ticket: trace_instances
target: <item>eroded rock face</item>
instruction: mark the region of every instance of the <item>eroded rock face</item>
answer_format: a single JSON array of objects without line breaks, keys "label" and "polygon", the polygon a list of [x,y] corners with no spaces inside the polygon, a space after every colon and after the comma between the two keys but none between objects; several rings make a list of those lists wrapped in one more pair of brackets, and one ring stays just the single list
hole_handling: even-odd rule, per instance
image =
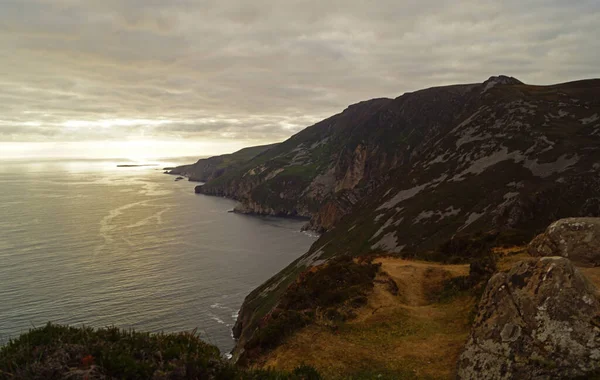
[{"label": "eroded rock face", "polygon": [[479,311],[468,342],[458,364],[458,379],[529,379],[568,378],[585,376],[600,370],[600,330],[597,326],[600,310],[600,305],[595,295],[595,288],[573,265],[569,260],[561,257],[545,257],[540,259],[518,262],[509,272],[495,274],[489,282],[479,305]]},{"label": "eroded rock face", "polygon": [[550,225],[544,234],[539,235],[530,242],[528,249],[529,253],[534,257],[547,256],[560,256],[568,258],[577,265],[590,267],[594,267],[600,265],[600,218],[569,218],[567,219],[562,219]]}]

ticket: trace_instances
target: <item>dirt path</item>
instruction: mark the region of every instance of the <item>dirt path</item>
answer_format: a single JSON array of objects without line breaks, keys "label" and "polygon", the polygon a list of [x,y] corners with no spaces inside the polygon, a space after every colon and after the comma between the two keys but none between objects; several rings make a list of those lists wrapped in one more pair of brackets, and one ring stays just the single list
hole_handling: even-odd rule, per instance
[{"label": "dirt path", "polygon": [[[446,303],[436,303],[433,295],[441,289],[444,280],[457,276],[468,275],[469,265],[447,265],[385,257],[374,260],[382,265],[367,305],[357,311],[357,317],[340,326],[335,332],[324,326],[313,325],[301,330],[265,358],[264,367],[291,369],[300,364],[305,363],[314,366],[329,378],[343,377],[359,372],[370,378],[385,374],[384,378],[452,378],[456,360],[469,332],[469,316],[475,301],[469,297],[458,297]],[[397,286],[396,290],[390,286],[390,278]]]},{"label": "dirt path", "polygon": [[[455,379],[456,362],[467,338],[473,317],[472,313],[476,302],[471,295],[459,295],[440,303],[435,296],[441,290],[446,279],[469,275],[469,265],[446,265],[428,262],[406,260],[390,257],[382,257],[373,261],[382,265],[381,270],[376,279],[374,288],[368,299],[367,305],[357,310],[357,317],[342,324],[334,331],[328,326],[312,325],[300,331],[264,358],[264,366],[290,370],[303,363],[314,366],[328,379],[346,378],[359,372],[363,378],[400,379],[424,378],[429,379]],[[520,260],[532,260],[525,252],[523,247],[495,250],[499,257],[498,270],[507,270]],[[600,268],[578,268],[600,289]],[[392,279],[396,287],[389,285]]]},{"label": "dirt path", "polygon": [[443,281],[453,277],[468,275],[469,271],[469,265],[446,265],[428,262],[414,261],[390,258],[380,258],[373,262],[382,264],[382,271],[386,273],[395,281],[403,298],[405,304],[411,306],[424,306],[431,303],[430,299],[431,293],[436,288],[442,286]]}]

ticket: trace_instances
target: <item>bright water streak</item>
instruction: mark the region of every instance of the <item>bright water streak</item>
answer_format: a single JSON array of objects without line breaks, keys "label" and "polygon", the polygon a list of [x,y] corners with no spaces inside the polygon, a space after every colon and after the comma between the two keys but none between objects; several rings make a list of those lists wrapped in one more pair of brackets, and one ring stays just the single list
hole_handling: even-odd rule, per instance
[{"label": "bright water streak", "polygon": [[139,168],[116,168],[116,162],[81,161],[39,161],[35,163],[0,161],[0,342],[47,322],[98,327],[116,326],[154,332],[189,331],[197,327],[202,337],[226,352],[232,348],[231,328],[244,297],[253,289],[306,251],[315,239],[300,232],[301,221],[243,216],[226,212],[234,207],[235,202],[222,198],[199,196],[193,193],[194,184],[186,181],[174,182],[174,177],[165,175],[155,167]]}]

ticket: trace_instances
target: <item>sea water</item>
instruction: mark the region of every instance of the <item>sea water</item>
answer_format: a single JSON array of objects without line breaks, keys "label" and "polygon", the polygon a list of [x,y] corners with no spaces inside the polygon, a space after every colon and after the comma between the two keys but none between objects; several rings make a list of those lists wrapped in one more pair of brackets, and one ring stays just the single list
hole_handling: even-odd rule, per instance
[{"label": "sea water", "polygon": [[300,232],[303,221],[248,216],[229,213],[236,203],[231,200],[194,194],[194,182],[174,181],[175,177],[163,174],[161,162],[156,166],[118,168],[116,164],[129,164],[118,160],[23,160],[19,161],[0,161],[0,343],[48,322],[97,327],[114,326],[152,332],[198,331],[202,338],[216,345],[225,353],[234,346],[231,330],[244,297],[255,288],[309,249],[316,237]]}]

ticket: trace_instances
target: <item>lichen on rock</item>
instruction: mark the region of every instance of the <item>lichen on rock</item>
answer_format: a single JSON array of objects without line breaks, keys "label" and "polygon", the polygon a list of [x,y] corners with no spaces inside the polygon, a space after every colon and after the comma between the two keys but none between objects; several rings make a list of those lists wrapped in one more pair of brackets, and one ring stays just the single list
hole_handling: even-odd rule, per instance
[{"label": "lichen on rock", "polygon": [[490,279],[480,303],[477,317],[469,339],[458,363],[458,379],[534,379],[582,377],[594,373],[600,369],[600,329],[595,325],[600,311],[600,305],[596,297],[596,289],[573,265],[568,259],[560,257],[546,257],[517,263],[509,272],[499,273]]},{"label": "lichen on rock", "polygon": [[600,218],[569,218],[562,219],[550,225],[545,232],[532,240],[527,249],[531,255],[536,257],[545,256],[561,256],[569,259],[578,265],[589,267],[594,267],[600,265]]}]

